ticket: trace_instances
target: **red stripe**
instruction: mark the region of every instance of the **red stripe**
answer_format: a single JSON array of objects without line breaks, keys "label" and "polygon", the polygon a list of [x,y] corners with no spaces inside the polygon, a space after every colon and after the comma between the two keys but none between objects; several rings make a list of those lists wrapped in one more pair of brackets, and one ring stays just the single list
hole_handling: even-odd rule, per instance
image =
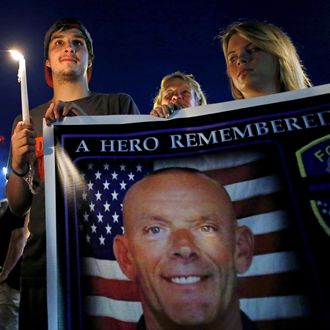
[{"label": "red stripe", "polygon": [[293,238],[291,230],[283,230],[281,231],[264,234],[256,235],[254,236],[255,242],[254,251],[254,255],[266,254],[271,253],[277,252],[290,251],[295,250],[296,246],[295,247],[295,242]]},{"label": "red stripe", "polygon": [[113,299],[117,300],[130,301],[139,301],[139,294],[136,283],[132,282],[133,281],[107,279],[99,277],[87,276],[89,277],[84,277],[83,282],[84,287],[88,295],[102,296]]},{"label": "red stripe", "polygon": [[238,219],[245,217],[278,210],[283,209],[285,204],[283,198],[283,193],[274,193],[267,195],[259,196],[243,200],[235,201],[233,203],[236,215]]},{"label": "red stripe", "polygon": [[222,185],[226,185],[245,181],[255,179],[273,174],[275,171],[270,166],[269,162],[263,159],[257,161],[242,165],[234,167],[227,168],[221,169],[209,170],[205,171],[205,175],[206,174],[222,184]]},{"label": "red stripe", "polygon": [[247,277],[239,277],[238,281],[239,297],[242,298],[248,298],[261,297],[276,296],[297,295],[301,295],[306,294],[306,277],[300,272],[289,272],[291,273],[272,274],[259,276]]}]

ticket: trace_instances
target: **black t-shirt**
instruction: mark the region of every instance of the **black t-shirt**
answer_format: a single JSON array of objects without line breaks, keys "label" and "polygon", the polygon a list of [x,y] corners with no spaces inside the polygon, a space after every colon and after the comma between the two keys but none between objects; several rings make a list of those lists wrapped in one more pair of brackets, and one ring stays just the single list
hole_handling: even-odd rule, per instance
[{"label": "black t-shirt", "polygon": [[[30,216],[29,227],[30,235],[23,253],[22,276],[22,284],[32,287],[36,287],[45,286],[46,282],[46,245],[45,222],[45,205],[44,182],[41,181],[40,192],[33,196],[30,212]],[[139,110],[130,96],[126,94],[110,94],[92,93],[90,96],[73,101],[84,110],[87,115],[112,115],[139,114]],[[48,102],[37,107],[30,111],[35,131],[37,137],[42,137],[42,125],[44,116],[50,102]],[[21,117],[17,117],[14,122],[13,129],[16,127],[16,123]]]},{"label": "black t-shirt", "polygon": [[[5,211],[0,213],[0,266],[2,267],[6,258],[12,231],[15,229],[24,227],[24,218],[18,217],[13,214],[8,207],[6,202],[1,204],[1,209]],[[18,290],[20,286],[20,278],[21,258],[9,274],[6,283],[13,288]]]}]

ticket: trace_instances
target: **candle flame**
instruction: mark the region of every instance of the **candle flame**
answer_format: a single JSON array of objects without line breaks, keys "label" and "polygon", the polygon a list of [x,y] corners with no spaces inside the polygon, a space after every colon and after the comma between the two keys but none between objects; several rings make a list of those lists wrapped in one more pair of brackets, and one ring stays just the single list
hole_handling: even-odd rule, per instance
[{"label": "candle flame", "polygon": [[20,60],[24,59],[24,56],[19,52],[15,50],[10,50],[8,51],[12,54],[11,55],[16,61],[20,61]]}]

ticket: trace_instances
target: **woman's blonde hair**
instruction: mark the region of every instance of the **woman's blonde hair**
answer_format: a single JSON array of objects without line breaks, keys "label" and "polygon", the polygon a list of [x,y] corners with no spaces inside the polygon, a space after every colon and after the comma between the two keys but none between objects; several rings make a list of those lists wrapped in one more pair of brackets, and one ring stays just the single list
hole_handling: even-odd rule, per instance
[{"label": "woman's blonde hair", "polygon": [[160,88],[158,92],[158,93],[154,99],[154,104],[153,108],[154,108],[161,105],[162,104],[162,100],[164,88],[165,83],[170,80],[176,78],[180,79],[188,83],[189,85],[193,90],[195,94],[195,97],[200,105],[206,105],[207,103],[205,95],[201,88],[200,84],[197,82],[192,74],[186,74],[180,71],[176,71],[176,72],[170,74],[163,77],[161,81]]},{"label": "woman's blonde hair", "polygon": [[[244,21],[242,22],[236,22],[228,26],[219,36],[221,40],[224,55],[227,63],[228,44],[231,37],[235,34],[237,34],[262,50],[271,54],[277,59],[279,66],[279,73],[280,77],[281,91],[287,91],[301,89],[313,86],[305,71],[305,69],[302,63],[295,47],[289,36],[278,27],[270,23],[255,21]],[[229,77],[232,95],[236,99],[240,99],[244,98],[243,94],[235,87],[231,79]]]}]

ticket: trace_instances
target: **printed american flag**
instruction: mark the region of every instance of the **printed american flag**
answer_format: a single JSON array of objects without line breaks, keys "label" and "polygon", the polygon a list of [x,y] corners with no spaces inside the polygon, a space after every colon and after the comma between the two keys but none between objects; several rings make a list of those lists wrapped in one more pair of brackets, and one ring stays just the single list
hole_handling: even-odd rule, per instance
[{"label": "printed american flag", "polygon": [[122,200],[127,189],[135,182],[154,169],[172,166],[191,167],[199,169],[225,185],[234,203],[239,223],[249,225],[254,232],[256,243],[254,261],[249,271],[239,278],[239,286],[242,308],[258,325],[260,329],[271,329],[276,319],[277,329],[286,328],[295,329],[305,322],[309,313],[308,302],[303,292],[303,281],[299,273],[299,261],[294,250],[293,243],[290,233],[291,220],[285,210],[283,188],[273,166],[267,163],[264,153],[254,150],[237,151],[182,158],[171,158],[153,161],[149,160],[130,160],[96,159],[80,161],[77,165],[84,176],[85,186],[78,199],[80,226],[80,238],[82,245],[85,300],[84,307],[88,320],[90,329],[130,330],[135,328],[142,311],[136,286],[124,276],[114,258],[112,244],[115,235],[123,233],[122,218]]}]

